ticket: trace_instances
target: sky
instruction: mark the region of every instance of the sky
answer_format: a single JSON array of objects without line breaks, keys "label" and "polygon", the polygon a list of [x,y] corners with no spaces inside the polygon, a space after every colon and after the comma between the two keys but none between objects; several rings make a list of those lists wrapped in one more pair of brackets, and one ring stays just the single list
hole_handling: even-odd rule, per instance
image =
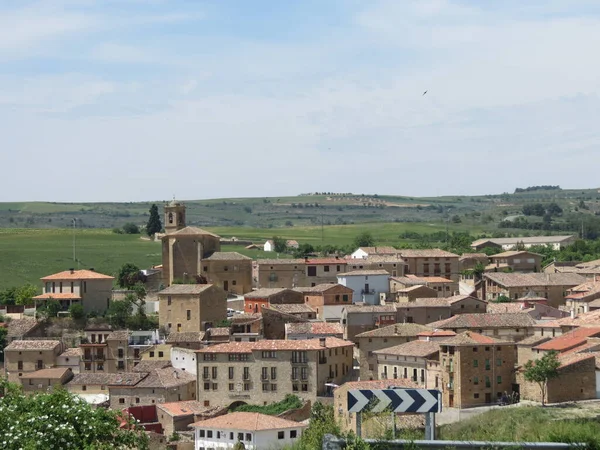
[{"label": "sky", "polygon": [[323,191],[416,196],[489,194],[515,191],[515,187],[548,184],[569,188],[594,188],[600,160],[600,60],[597,55],[600,38],[600,3],[595,0],[545,1],[357,0],[250,1],[72,0],[38,1],[2,0],[0,6],[0,201],[94,202],[277,196]]}]

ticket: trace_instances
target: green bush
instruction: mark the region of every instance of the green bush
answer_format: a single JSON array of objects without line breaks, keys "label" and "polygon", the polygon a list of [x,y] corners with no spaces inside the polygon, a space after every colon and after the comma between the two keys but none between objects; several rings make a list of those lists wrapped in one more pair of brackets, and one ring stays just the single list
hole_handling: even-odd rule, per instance
[{"label": "green bush", "polygon": [[291,409],[296,409],[302,407],[303,402],[300,398],[292,394],[287,394],[282,401],[263,406],[255,405],[242,405],[233,409],[233,411],[240,412],[255,412],[270,415],[278,415]]}]

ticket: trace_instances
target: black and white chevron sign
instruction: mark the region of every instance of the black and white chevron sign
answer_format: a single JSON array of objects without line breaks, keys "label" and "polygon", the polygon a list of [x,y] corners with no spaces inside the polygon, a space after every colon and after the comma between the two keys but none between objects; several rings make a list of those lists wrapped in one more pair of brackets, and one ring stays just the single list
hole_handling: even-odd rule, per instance
[{"label": "black and white chevron sign", "polygon": [[439,390],[417,389],[359,389],[348,391],[348,412],[360,412],[367,409],[373,412],[381,412],[387,409],[392,412],[429,413],[438,413],[442,411],[441,393]]}]

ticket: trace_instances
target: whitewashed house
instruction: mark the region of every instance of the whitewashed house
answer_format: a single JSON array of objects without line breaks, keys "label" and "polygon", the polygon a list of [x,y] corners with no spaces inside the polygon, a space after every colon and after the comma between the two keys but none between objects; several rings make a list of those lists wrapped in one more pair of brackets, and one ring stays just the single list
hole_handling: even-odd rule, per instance
[{"label": "whitewashed house", "polygon": [[179,347],[171,347],[171,365],[175,368],[180,369],[192,374],[197,375],[196,350]]},{"label": "whitewashed house", "polygon": [[192,425],[195,429],[195,450],[222,449],[232,449],[237,442],[242,442],[246,450],[251,450],[277,448],[292,444],[299,438],[307,425],[273,416],[258,413],[242,412],[235,412],[198,422]]},{"label": "whitewashed house", "polygon": [[380,256],[385,255],[396,255],[400,253],[400,251],[390,246],[383,246],[379,247],[360,247],[352,253],[351,252],[350,259],[365,259],[369,256],[378,255]]},{"label": "whitewashed house", "polygon": [[353,291],[353,303],[357,303],[362,302],[366,304],[375,305],[381,303],[381,298],[386,296],[389,291],[389,280],[390,274],[384,270],[359,270],[351,272],[341,273],[337,275],[338,283],[352,289]]},{"label": "whitewashed house", "polygon": [[266,252],[270,252],[275,251],[275,246],[273,240],[268,240],[264,243],[263,250]]}]

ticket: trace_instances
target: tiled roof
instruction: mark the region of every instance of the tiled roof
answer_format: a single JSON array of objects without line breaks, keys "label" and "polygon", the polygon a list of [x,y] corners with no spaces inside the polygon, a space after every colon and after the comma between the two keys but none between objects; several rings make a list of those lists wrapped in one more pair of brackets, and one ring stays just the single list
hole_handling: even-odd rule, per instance
[{"label": "tiled roof", "polygon": [[53,299],[58,300],[68,300],[66,299],[75,300],[80,300],[81,298],[80,296],[74,293],[55,293],[49,292],[32,297],[32,299],[37,300]]},{"label": "tiled roof", "polygon": [[396,313],[396,307],[392,304],[387,305],[348,305],[345,309],[348,314],[353,313]]},{"label": "tiled roof", "polygon": [[509,273],[497,272],[495,273],[485,273],[484,277],[504,287],[554,286],[576,286],[583,283],[586,279],[581,275],[574,273]]},{"label": "tiled roof", "polygon": [[211,345],[197,351],[197,353],[252,353],[253,347],[254,349],[255,342],[230,342],[221,344]]},{"label": "tiled roof", "polygon": [[408,356],[420,357],[425,358],[440,351],[440,341],[428,341],[416,340],[380,350],[372,352],[378,355]]},{"label": "tiled roof", "polygon": [[213,286],[212,284],[173,284],[167,288],[162,290],[157,293],[160,295],[164,295],[181,294],[194,295],[199,294]]},{"label": "tiled roof", "polygon": [[274,416],[250,412],[234,412],[210,419],[203,420],[192,424],[192,426],[205,429],[231,430],[258,431],[283,429],[296,428],[306,428],[307,424],[284,419]]},{"label": "tiled roof", "polygon": [[517,343],[518,346],[528,346],[532,347],[539,344],[549,341],[552,338],[548,336],[533,335],[519,341]]},{"label": "tiled roof", "polygon": [[228,337],[231,333],[231,331],[229,327],[213,327],[215,328],[208,328],[207,332],[210,336],[211,337]]},{"label": "tiled roof", "polygon": [[444,341],[442,345],[455,346],[465,345],[488,344],[497,344],[508,343],[477,333],[470,331],[466,331]]},{"label": "tiled roof", "polygon": [[451,304],[453,304],[467,299],[472,300],[478,301],[483,303],[487,303],[486,301],[478,298],[471,295],[455,295],[453,296],[447,297],[446,300]]},{"label": "tiled roof", "polygon": [[134,386],[147,376],[147,373],[81,373],[75,375],[73,379],[69,383],[69,385],[99,385],[122,386]]},{"label": "tiled roof", "polygon": [[587,326],[591,325],[596,326],[600,326],[600,310],[596,310],[581,314],[574,318],[567,317],[553,321],[557,326],[570,326],[574,327],[581,326]]},{"label": "tiled roof", "polygon": [[348,292],[353,292],[352,289],[338,283],[322,283],[324,284],[319,284],[315,286],[309,287],[302,287],[294,288],[294,290],[305,293],[324,293],[334,288],[341,288],[342,292],[344,290]]},{"label": "tiled roof", "polygon": [[399,289],[395,292],[405,294],[422,290],[426,292],[431,292],[435,294],[436,290],[430,287],[426,286],[422,284],[418,284],[403,289]]},{"label": "tiled roof", "polygon": [[286,314],[301,314],[316,313],[309,305],[305,304],[277,304],[275,305],[270,305],[269,309],[270,309]]},{"label": "tiled roof", "polygon": [[196,376],[183,370],[171,367],[161,369],[157,369],[149,373],[147,377],[137,384],[135,388],[171,388],[181,386],[196,381]]},{"label": "tiled roof", "polygon": [[244,294],[244,299],[251,299],[268,298],[272,296],[277,295],[283,292],[291,290],[286,288],[261,288]]},{"label": "tiled roof", "polygon": [[144,373],[149,373],[154,370],[166,368],[171,366],[171,360],[141,360],[132,370],[133,372]]},{"label": "tiled roof", "polygon": [[130,335],[130,334],[129,330],[115,330],[108,335],[106,339],[107,341],[110,340],[128,340]]},{"label": "tiled roof", "polygon": [[460,256],[459,260],[462,261],[469,259],[483,259],[487,260],[489,256],[484,253],[464,253]]},{"label": "tiled roof", "polygon": [[60,341],[56,340],[13,340],[9,345],[5,347],[5,350],[51,350],[61,345]]},{"label": "tiled roof", "polygon": [[354,337],[358,338],[381,337],[415,336],[421,333],[432,331],[432,328],[424,325],[413,323],[403,323],[401,324],[395,324],[375,329],[358,334]]},{"label": "tiled roof", "polygon": [[69,368],[45,368],[47,369],[42,369],[32,372],[28,373],[24,373],[21,377],[23,379],[61,379],[66,373],[72,370]]},{"label": "tiled roof", "polygon": [[347,264],[345,259],[337,258],[310,258],[303,261],[307,264],[312,265],[336,265],[338,264],[343,265]]},{"label": "tiled roof", "polygon": [[347,277],[348,276],[377,276],[384,275],[388,276],[391,274],[385,270],[379,269],[376,269],[372,270],[359,270],[341,273],[337,274],[338,277],[343,276]]},{"label": "tiled roof", "polygon": [[457,334],[453,331],[449,330],[435,330],[431,331],[427,331],[421,332],[416,335],[419,337],[451,337],[456,335]]},{"label": "tiled roof", "polygon": [[370,254],[364,258],[347,258],[346,261],[348,265],[366,265],[378,263],[387,264],[393,263],[404,266],[406,263],[401,257],[399,251],[395,251],[398,253],[380,255],[374,254]]},{"label": "tiled roof", "polygon": [[302,334],[325,335],[343,335],[343,329],[342,325],[338,323],[322,322],[308,322],[304,323],[285,323],[286,334]]},{"label": "tiled roof", "polygon": [[41,278],[42,281],[61,280],[78,280],[101,279],[114,279],[114,277],[90,270],[81,269],[83,270],[64,271]]},{"label": "tiled roof", "polygon": [[352,342],[333,337],[325,337],[325,346],[323,347],[319,338],[302,340],[263,340],[255,342],[232,342],[214,345],[205,348],[197,351],[197,353],[250,353],[253,351],[272,351],[279,350],[283,351],[304,350],[317,350],[325,348],[332,348],[350,346],[355,345]]},{"label": "tiled roof", "polygon": [[593,300],[597,298],[597,294],[600,293],[600,282],[589,281],[569,289],[569,294],[564,298],[569,299],[575,299],[584,300],[588,299]]},{"label": "tiled roof", "polygon": [[389,380],[374,380],[354,381],[350,381],[343,384],[340,388],[355,389],[386,389],[391,387],[408,388],[417,388],[421,386],[409,379],[391,379]]},{"label": "tiled roof", "polygon": [[[234,324],[238,325],[252,323],[256,321],[262,320],[262,313],[245,313],[243,314],[234,314],[229,320]],[[279,306],[286,306],[284,305],[276,305]],[[273,306],[275,305],[271,305],[271,307]]]},{"label": "tiled roof", "polygon": [[449,252],[439,249],[403,249],[399,251],[404,258],[425,257],[439,257],[450,258],[454,257],[458,258],[459,256],[453,253]]},{"label": "tiled roof", "polygon": [[590,353],[570,353],[564,354],[559,355],[558,359],[561,364],[559,367],[559,370],[572,365],[591,358],[595,359],[595,355]]},{"label": "tiled roof", "polygon": [[213,408],[204,406],[202,402],[195,400],[190,400],[186,401],[157,404],[157,407],[173,417],[187,416],[201,413]]},{"label": "tiled roof", "polygon": [[450,308],[450,305],[446,298],[431,297],[429,298],[418,298],[412,302],[401,302],[397,304],[397,309],[406,308],[416,308],[439,307],[445,307]]},{"label": "tiled roof", "polygon": [[39,326],[39,322],[32,318],[24,318],[20,319],[14,319],[9,322],[8,325],[7,337],[13,338],[18,337],[22,337],[33,330]]},{"label": "tiled roof", "polygon": [[359,249],[363,251],[369,255],[373,254],[378,255],[396,254],[400,252],[399,250],[394,248],[395,247],[387,246],[380,246],[378,247],[359,247]]},{"label": "tiled roof", "polygon": [[537,244],[560,243],[566,240],[573,238],[572,234],[567,236],[545,236],[523,237],[499,238],[485,238],[477,240],[472,242],[471,246],[477,246],[483,243],[488,242],[492,242],[499,245],[515,245],[519,243],[530,244]]},{"label": "tiled roof", "polygon": [[276,264],[297,265],[304,264],[306,260],[302,259],[287,259],[281,258],[283,259],[258,259],[257,262],[258,265],[278,265]]},{"label": "tiled roof", "polygon": [[535,326],[536,322],[529,314],[521,312],[522,313],[498,313],[494,314],[486,313],[462,314],[438,322],[430,323],[429,327],[447,329],[472,328],[523,328]]},{"label": "tiled roof", "polygon": [[211,256],[204,259],[211,261],[224,261],[229,260],[233,261],[246,260],[252,260],[252,258],[241,254],[237,252],[214,252]]},{"label": "tiled roof", "polygon": [[61,357],[79,357],[83,354],[83,350],[79,347],[74,347],[76,348],[70,348],[66,349],[63,353],[60,354]]},{"label": "tiled roof", "polygon": [[203,331],[198,331],[196,332],[171,332],[168,336],[166,340],[167,345],[168,344],[182,343],[189,342],[203,342],[205,334]]},{"label": "tiled roof", "polygon": [[544,256],[537,253],[526,251],[520,251],[510,250],[512,251],[507,251],[496,254],[495,254],[489,257],[492,259],[505,258],[514,256],[529,255],[540,256],[540,257]]},{"label": "tiled roof", "polygon": [[489,302],[487,306],[487,313],[516,313],[528,311],[532,308],[528,307],[522,302],[499,303]]},{"label": "tiled roof", "polygon": [[561,352],[569,350],[584,344],[587,342],[587,338],[594,337],[600,335],[600,327],[581,327],[539,345],[534,348],[537,350],[555,350]]},{"label": "tiled roof", "polygon": [[206,235],[218,238],[221,237],[217,235],[200,228],[192,226],[187,226],[180,230],[171,233],[164,236],[163,239],[169,238],[173,236],[187,236]]}]

